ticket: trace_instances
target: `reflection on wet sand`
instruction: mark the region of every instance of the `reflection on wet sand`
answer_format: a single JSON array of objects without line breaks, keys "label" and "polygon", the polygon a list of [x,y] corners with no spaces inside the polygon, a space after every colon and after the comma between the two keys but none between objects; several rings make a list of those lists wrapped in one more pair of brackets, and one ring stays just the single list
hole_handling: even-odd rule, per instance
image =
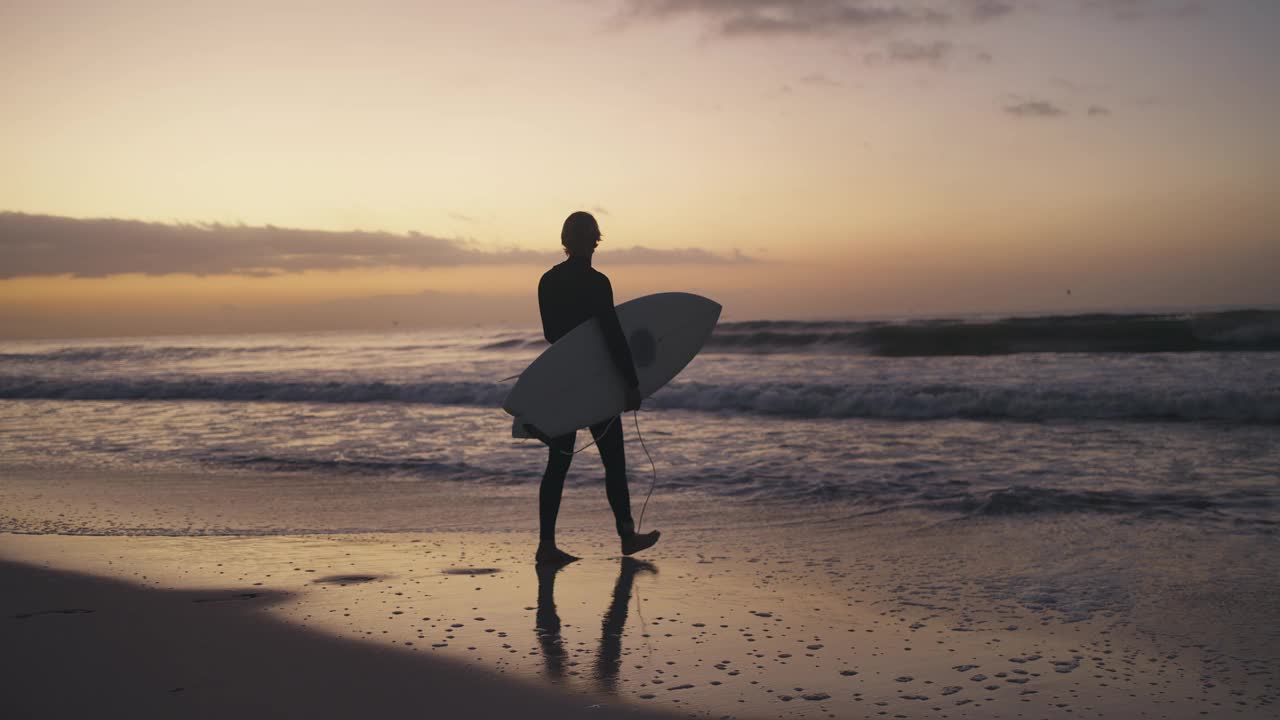
[{"label": "reflection on wet sand", "polygon": [[561,622],[555,606],[554,593],[555,576],[565,565],[545,565],[539,564],[536,569],[538,580],[538,596],[535,631],[541,650],[548,676],[557,681],[564,677],[566,653],[561,636]]},{"label": "reflection on wet sand", "polygon": [[619,574],[614,587],[610,605],[603,618],[601,639],[596,661],[596,675],[601,691],[613,693],[617,690],[617,679],[621,663],[621,640],[628,613],[635,574],[642,572],[656,573],[657,569],[653,564],[630,557],[621,558]]},{"label": "reflection on wet sand", "polygon": [[[658,573],[657,568],[651,563],[624,556],[620,562],[619,572],[613,591],[610,604],[603,617],[600,642],[596,658],[594,676],[602,692],[617,692],[617,680],[621,664],[622,638],[628,614],[635,576],[640,572]],[[548,676],[556,680],[564,677],[566,664],[566,652],[561,634],[561,622],[555,606],[554,586],[557,573],[567,565],[537,567],[538,601],[535,632],[542,650],[544,663]]]}]

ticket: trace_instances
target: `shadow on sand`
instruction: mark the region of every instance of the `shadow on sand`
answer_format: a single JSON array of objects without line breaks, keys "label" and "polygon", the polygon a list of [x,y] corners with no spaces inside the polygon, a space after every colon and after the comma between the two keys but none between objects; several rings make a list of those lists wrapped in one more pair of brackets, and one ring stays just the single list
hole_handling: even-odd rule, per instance
[{"label": "shadow on sand", "polygon": [[[262,609],[290,598],[289,594],[231,589],[216,591],[177,591],[153,589],[114,580],[0,561],[0,673],[5,717],[75,718],[96,717],[307,717],[370,717],[601,718],[599,698],[564,693],[419,652],[330,636],[289,623]],[[608,717],[670,717],[609,703]]]}]

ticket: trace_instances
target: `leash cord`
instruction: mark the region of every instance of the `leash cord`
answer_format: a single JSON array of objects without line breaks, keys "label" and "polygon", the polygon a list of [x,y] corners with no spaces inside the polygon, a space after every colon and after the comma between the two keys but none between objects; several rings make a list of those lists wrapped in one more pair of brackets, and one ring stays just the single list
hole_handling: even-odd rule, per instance
[{"label": "leash cord", "polygon": [[656,467],[644,441],[638,421],[638,412],[633,410],[633,420],[635,425],[637,436],[647,457],[651,466],[652,478],[651,485],[642,507],[636,527],[636,531],[639,532],[643,522],[645,511],[656,486],[657,475],[656,474]]},{"label": "leash cord", "polygon": [[573,456],[591,447],[596,444],[599,438],[604,436],[612,426],[613,423],[617,421],[619,416],[614,416],[599,434],[597,437],[595,433],[592,433],[593,437],[592,441],[581,448],[571,451],[558,450],[564,455]]},{"label": "leash cord", "polygon": [[[650,499],[656,487],[656,466],[643,438],[638,421],[638,411],[633,411],[633,419],[637,435],[651,467],[652,478],[650,487],[643,504],[635,530],[638,532],[642,526],[645,512]],[[592,441],[581,448],[570,451],[558,451],[571,457],[597,444],[598,437],[602,437],[611,428],[613,423],[618,420],[620,416],[615,416],[598,436],[592,433],[593,437]],[[520,373],[503,379],[498,382],[505,382],[520,377]]]},{"label": "leash cord", "polygon": [[[651,484],[643,504],[639,519],[636,524],[636,532],[640,531],[648,504],[656,487],[657,476],[656,471],[656,466],[648,449],[641,432],[638,420],[638,411],[633,411],[633,420],[637,436],[651,468]],[[617,420],[621,416],[614,416],[597,437],[593,432],[593,440],[588,444],[571,452],[560,450],[562,454],[573,456],[591,447],[597,443],[599,437],[603,437]]]}]

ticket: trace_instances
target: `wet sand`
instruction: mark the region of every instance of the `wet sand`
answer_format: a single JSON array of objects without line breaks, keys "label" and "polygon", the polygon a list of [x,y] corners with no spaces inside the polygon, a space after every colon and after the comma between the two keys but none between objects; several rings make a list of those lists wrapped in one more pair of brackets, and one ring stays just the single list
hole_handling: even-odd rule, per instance
[{"label": "wet sand", "polygon": [[161,589],[147,582],[126,582],[0,560],[0,624],[2,688],[0,702],[6,718],[224,718],[229,717],[332,718],[414,716],[445,717],[598,718],[607,717],[662,718],[667,714],[628,708],[606,697],[594,702],[441,656],[416,653],[390,643],[371,643],[315,631],[291,622],[275,610],[293,599],[291,593],[254,586],[193,590]]},{"label": "wet sand", "polygon": [[[777,527],[756,531],[748,549],[714,541],[724,533],[677,532],[642,560],[619,558],[602,532],[568,530],[563,544],[586,557],[559,570],[537,571],[527,557],[535,537],[525,532],[458,532],[288,537],[93,537],[0,535],[0,642],[4,642],[5,707],[21,709],[17,717],[275,715],[339,717],[409,711],[452,717],[619,715],[655,712],[675,716],[761,718],[1274,717],[1275,655],[1249,657],[1257,648],[1213,649],[1194,637],[1154,639],[1108,609],[1084,615],[1048,597],[994,595],[987,585],[954,581],[977,569],[948,567],[947,553],[932,569],[913,566],[910,547],[871,555],[876,539],[810,531],[806,546],[827,551],[818,557],[789,540],[795,535]],[[1209,618],[1180,617],[1182,623],[1208,622]]]}]

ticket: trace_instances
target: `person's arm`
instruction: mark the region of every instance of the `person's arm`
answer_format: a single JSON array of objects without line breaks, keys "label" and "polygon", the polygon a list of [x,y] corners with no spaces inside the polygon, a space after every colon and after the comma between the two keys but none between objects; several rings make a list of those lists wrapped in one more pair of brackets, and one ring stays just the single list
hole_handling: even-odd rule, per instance
[{"label": "person's arm", "polygon": [[548,285],[545,274],[540,280],[538,287],[538,296],[540,313],[544,334],[544,338],[550,343],[555,343],[551,335],[551,324],[549,321],[550,303]]},{"label": "person's arm", "polygon": [[[602,280],[597,315],[608,350],[616,367],[622,376],[627,387],[638,391],[639,382],[631,352],[616,313],[611,285],[606,277],[601,275]],[[630,393],[628,405],[637,404],[630,401]]]}]

